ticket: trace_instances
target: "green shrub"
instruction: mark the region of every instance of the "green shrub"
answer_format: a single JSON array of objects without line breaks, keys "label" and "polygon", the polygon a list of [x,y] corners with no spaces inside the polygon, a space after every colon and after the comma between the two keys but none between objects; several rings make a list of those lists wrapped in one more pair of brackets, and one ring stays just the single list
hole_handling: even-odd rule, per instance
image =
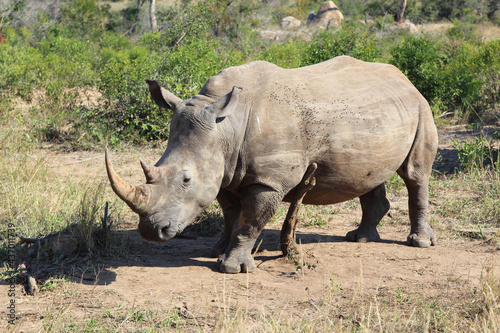
[{"label": "green shrub", "polygon": [[106,30],[106,23],[110,15],[109,12],[109,7],[103,6],[100,8],[96,0],[68,0],[61,5],[61,25],[54,27],[53,33],[57,35],[62,34],[70,37],[77,36],[82,39],[98,40]]},{"label": "green shrub", "polygon": [[467,18],[475,21],[479,19],[479,12],[485,13],[488,12],[485,1],[479,0],[457,0],[453,1],[431,0],[421,0],[421,16],[424,21],[435,21],[447,19],[447,20],[456,19],[463,19]]},{"label": "green shrub", "polygon": [[467,171],[471,171],[475,169],[482,169],[500,168],[500,149],[495,147],[494,141],[485,138],[482,136],[480,137],[476,137],[475,140],[470,142],[464,141],[459,142],[454,140],[453,145],[458,152],[458,160],[463,169]]},{"label": "green shrub", "polygon": [[440,50],[438,44],[425,37],[417,37],[409,35],[401,41],[401,42],[391,49],[390,53],[391,55],[390,63],[399,68],[424,96],[428,101],[433,101],[439,98],[439,93],[441,81],[440,72],[445,56]]},{"label": "green shrub", "polygon": [[142,39],[141,44],[121,51],[106,47],[102,51],[99,73],[98,88],[104,94],[100,106],[80,109],[80,118],[76,120],[75,129],[86,132],[97,141],[107,141],[113,144],[121,140],[136,142],[165,140],[168,136],[168,130],[171,112],[160,108],[151,101],[145,80],[153,78],[158,68],[159,70],[157,79],[169,90],[181,98],[185,99],[197,93],[209,77],[216,74],[225,67],[241,64],[244,60],[238,52],[225,50],[216,40],[202,39],[197,39],[185,41],[173,50],[160,54],[152,50],[151,40],[158,38],[158,34],[149,34]]},{"label": "green shrub", "polygon": [[344,16],[345,17],[349,17],[352,19],[365,19],[364,4],[365,2],[362,0],[341,0],[337,2],[335,2],[337,5],[339,9]]},{"label": "green shrub", "polygon": [[264,60],[275,64],[281,67],[286,68],[296,68],[301,66],[301,62],[304,51],[307,46],[306,42],[298,41],[292,41],[287,43],[281,44],[272,44],[263,50],[260,54],[256,56],[254,60]]},{"label": "green shrub", "polygon": [[158,25],[161,26],[163,31],[161,43],[165,46],[170,48],[174,46],[182,39],[196,39],[201,38],[214,31],[215,25],[224,13],[221,6],[223,1],[214,1],[202,0],[180,6],[174,6],[159,10],[157,15],[158,21]]},{"label": "green shrub", "polygon": [[[184,99],[190,97],[198,92],[209,77],[215,75],[223,69],[230,66],[243,64],[244,60],[242,54],[236,50],[228,49],[215,39],[192,39],[194,40],[184,42],[174,50],[165,53],[166,60],[159,72],[159,77],[164,85],[168,86],[170,90],[179,97]],[[159,67],[162,63],[158,62],[154,65]]]},{"label": "green shrub", "polygon": [[488,110],[495,109],[498,102],[498,84],[500,69],[498,58],[500,51],[500,43],[496,42],[482,43],[472,34],[466,33],[464,36],[461,26],[455,26],[448,34],[450,39],[439,42],[434,41],[426,37],[408,36],[390,50],[391,57],[390,63],[398,67],[429,101],[436,112],[449,111],[467,121],[480,118]]},{"label": "green shrub", "polygon": [[313,39],[305,51],[303,56],[302,65],[309,65],[325,61],[334,57],[342,55],[349,55],[358,59],[366,61],[376,61],[380,54],[380,50],[376,45],[374,39],[374,35],[370,33],[364,25],[353,23],[345,23],[339,31],[324,30],[315,35]]}]

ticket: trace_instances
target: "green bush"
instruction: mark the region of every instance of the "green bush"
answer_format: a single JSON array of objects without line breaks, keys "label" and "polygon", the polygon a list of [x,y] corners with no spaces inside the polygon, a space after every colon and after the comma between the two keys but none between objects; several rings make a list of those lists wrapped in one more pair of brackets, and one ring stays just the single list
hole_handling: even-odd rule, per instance
[{"label": "green bush", "polygon": [[439,45],[426,37],[417,37],[409,35],[389,51],[391,55],[390,63],[399,68],[424,96],[428,100],[431,102],[439,98],[441,80],[440,73],[440,69],[445,58],[445,54],[441,52]]},{"label": "green bush", "polygon": [[[190,97],[198,92],[209,77],[215,75],[223,69],[230,66],[239,65],[243,63],[244,59],[240,51],[228,49],[218,41],[214,39],[194,39],[184,43],[172,51],[164,53],[166,60],[160,70],[159,75],[160,80],[176,95],[184,99]],[[161,62],[157,62],[154,66],[160,66]]]},{"label": "green bush", "polygon": [[459,142],[455,140],[453,143],[454,147],[458,152],[458,160],[463,169],[467,171],[471,171],[477,169],[482,169],[500,168],[500,152],[499,148],[496,148],[494,141],[481,136],[482,137],[476,137],[474,141],[470,142],[464,141]]},{"label": "green bush", "polygon": [[[479,38],[470,20],[454,21],[454,25],[446,34],[433,37],[416,37],[404,32],[389,32],[373,24],[362,25],[348,20],[336,30],[325,30],[314,34],[310,42],[292,38],[285,42],[262,41],[258,36],[260,30],[267,24],[262,17],[277,18],[282,16],[284,8],[291,10],[290,3],[275,3],[269,8],[258,2],[229,2],[222,0],[183,1],[184,5],[157,10],[159,32],[140,34],[146,21],[134,8],[127,8],[119,13],[98,5],[97,0],[65,0],[51,4],[50,13],[27,13],[28,8],[23,1],[5,16],[3,31],[7,39],[0,44],[0,91],[3,110],[13,110],[12,97],[17,96],[30,103],[37,96],[33,109],[16,116],[23,125],[36,133],[35,140],[69,140],[80,147],[85,139],[90,143],[129,141],[136,142],[165,140],[168,136],[169,112],[158,108],[150,99],[145,79],[156,77],[169,90],[184,99],[197,93],[208,78],[224,68],[255,60],[266,60],[288,69],[317,63],[341,55],[349,55],[362,60],[390,62],[401,69],[429,101],[436,114],[450,111],[468,121],[497,119],[500,100],[500,40],[486,43]],[[366,15],[369,8],[373,16],[390,12],[398,1],[365,3],[341,1],[338,6],[348,8],[352,16]],[[321,1],[303,0],[296,5],[299,11],[316,10]],[[81,102],[81,95],[88,91],[100,98],[96,106]],[[408,1],[406,16],[422,10],[415,1]],[[34,18],[33,24],[22,24]],[[423,2],[438,5],[434,0]],[[466,14],[467,2],[461,11]],[[379,18],[378,24],[388,22]]]},{"label": "green bush", "polygon": [[286,68],[296,68],[301,66],[302,57],[307,44],[302,41],[292,41],[287,43],[281,44],[272,44],[263,50],[260,54],[256,56],[254,60],[264,60],[275,64],[281,67]]},{"label": "green bush", "polygon": [[467,121],[482,118],[483,113],[498,107],[498,85],[500,73],[500,61],[498,60],[500,52],[500,42],[496,41],[487,43],[483,43],[470,32],[465,33],[461,24],[456,24],[448,33],[448,39],[437,42],[425,37],[408,36],[390,50],[391,57],[390,63],[398,67],[429,101],[435,112],[449,111]]},{"label": "green bush", "polygon": [[99,6],[96,0],[66,0],[61,6],[61,16],[60,20],[62,24],[54,27],[52,33],[57,35],[61,34],[70,37],[78,36],[81,39],[87,39],[96,40],[103,35],[106,30],[106,23],[110,17],[109,7]]},{"label": "green bush", "polygon": [[[377,17],[389,15],[395,18],[400,6],[400,0],[388,0],[380,1],[377,0],[373,1],[368,1],[364,3],[363,9],[363,13],[368,16],[373,17]],[[405,8],[404,17],[412,21],[417,22],[419,17],[420,9],[416,0],[408,0]]]},{"label": "green bush", "polygon": [[366,61],[376,61],[381,54],[379,48],[375,45],[374,35],[370,33],[364,25],[353,23],[345,23],[339,31],[324,30],[315,35],[311,42],[305,50],[301,65],[309,65],[325,61],[334,57],[342,55],[349,55],[358,59]]},{"label": "green bush", "polygon": [[225,50],[216,40],[201,39],[186,41],[173,50],[161,54],[150,50],[152,40],[159,37],[155,34],[149,34],[141,40],[144,45],[139,45],[118,51],[110,48],[103,49],[100,63],[98,87],[103,94],[102,103],[97,107],[81,109],[81,117],[77,120],[76,127],[81,131],[87,131],[98,141],[106,140],[111,143],[116,143],[120,140],[136,142],[165,140],[169,135],[168,129],[171,112],[160,108],[151,101],[145,80],[154,78],[155,72],[159,69],[157,79],[169,90],[181,98],[186,99],[197,93],[209,77],[216,74],[225,67],[240,64],[244,61],[238,52]]}]

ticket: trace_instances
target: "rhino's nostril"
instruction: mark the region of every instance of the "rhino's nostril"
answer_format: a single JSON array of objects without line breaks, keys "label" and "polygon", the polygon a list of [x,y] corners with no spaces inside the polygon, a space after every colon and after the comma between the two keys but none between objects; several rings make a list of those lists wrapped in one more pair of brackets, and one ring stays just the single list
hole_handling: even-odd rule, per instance
[{"label": "rhino's nostril", "polygon": [[160,238],[161,238],[165,240],[172,238],[170,227],[170,223],[166,226],[160,229]]}]

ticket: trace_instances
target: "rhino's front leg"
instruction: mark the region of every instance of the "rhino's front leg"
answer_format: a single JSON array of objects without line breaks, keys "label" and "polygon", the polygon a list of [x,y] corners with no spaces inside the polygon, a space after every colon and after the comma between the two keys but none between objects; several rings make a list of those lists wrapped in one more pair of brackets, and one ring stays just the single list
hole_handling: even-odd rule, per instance
[{"label": "rhino's front leg", "polygon": [[257,238],[264,227],[276,211],[281,201],[282,197],[279,193],[267,187],[260,185],[253,185],[246,188],[244,193],[241,198],[241,203],[242,209],[233,229],[229,244],[224,253],[218,258],[218,266],[220,271],[226,273],[252,272],[255,268],[255,264],[251,252]]},{"label": "rhino's front leg", "polygon": [[221,237],[212,248],[210,254],[212,258],[217,258],[224,253],[230,242],[234,224],[240,215],[241,209],[241,199],[238,195],[228,191],[224,189],[221,189],[217,197],[217,201],[218,201],[222,209],[224,218],[224,230]]}]

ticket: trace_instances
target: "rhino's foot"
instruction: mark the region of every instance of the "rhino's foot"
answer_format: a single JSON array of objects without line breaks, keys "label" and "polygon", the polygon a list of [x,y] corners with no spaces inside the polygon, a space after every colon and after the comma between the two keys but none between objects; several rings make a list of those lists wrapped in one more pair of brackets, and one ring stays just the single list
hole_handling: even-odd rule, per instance
[{"label": "rhino's foot", "polygon": [[407,237],[407,241],[408,245],[416,247],[426,248],[432,246],[437,245],[437,238],[429,226],[428,229],[427,227],[424,231],[413,233],[412,233]]},{"label": "rhino's foot", "polygon": [[368,228],[362,228],[360,227],[356,229],[351,231],[346,234],[346,239],[347,241],[358,242],[373,242],[380,241],[380,237],[378,231],[374,228],[366,229]]},{"label": "rhino's foot", "polygon": [[233,251],[232,255],[227,256],[225,253],[219,256],[218,263],[218,267],[221,272],[234,274],[242,272],[242,273],[253,272],[256,267],[253,258],[249,252],[248,255],[241,253],[235,256]]},{"label": "rhino's foot", "polygon": [[214,245],[211,249],[210,256],[210,257],[215,258],[219,258],[225,251],[229,244],[230,240],[230,236],[227,236],[223,235]]}]

